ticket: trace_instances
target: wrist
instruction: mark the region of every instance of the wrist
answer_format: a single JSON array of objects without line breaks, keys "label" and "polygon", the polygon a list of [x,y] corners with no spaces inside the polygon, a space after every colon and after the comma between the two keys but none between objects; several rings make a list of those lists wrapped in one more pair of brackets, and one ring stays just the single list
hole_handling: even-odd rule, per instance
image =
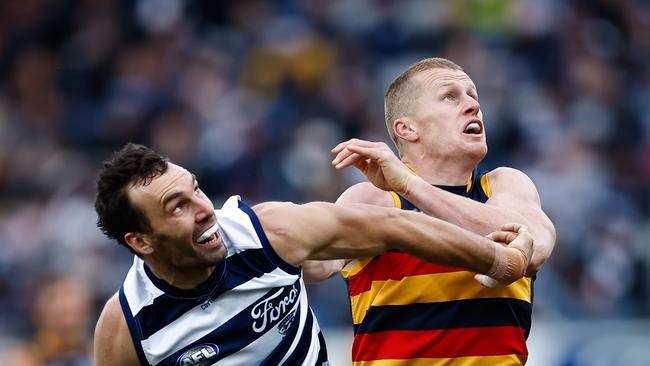
[{"label": "wrist", "polygon": [[505,247],[495,243],[495,254],[492,266],[486,274],[499,282],[503,284],[509,284],[524,276],[527,266],[527,262],[525,253],[517,247]]},{"label": "wrist", "polygon": [[410,174],[406,174],[404,178],[404,182],[402,186],[401,192],[397,192],[404,197],[408,199],[411,195],[413,192],[417,192],[418,190],[417,186],[418,182],[418,180],[423,182],[423,181],[420,177]]}]

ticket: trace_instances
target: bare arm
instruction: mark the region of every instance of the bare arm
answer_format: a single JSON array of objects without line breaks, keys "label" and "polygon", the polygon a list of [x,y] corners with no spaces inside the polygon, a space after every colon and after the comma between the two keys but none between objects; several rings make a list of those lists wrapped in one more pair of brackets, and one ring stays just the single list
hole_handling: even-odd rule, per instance
[{"label": "bare arm", "polygon": [[461,267],[477,273],[486,273],[505,284],[522,277],[532,250],[532,240],[524,227],[509,247],[504,247],[486,238],[443,221],[418,213],[367,205],[350,205],[345,207],[327,203],[318,202],[301,205],[275,202],[258,205],[254,208],[273,248],[284,260],[295,266],[299,266],[306,260],[320,260],[371,257],[382,253],[389,249],[398,248],[432,263]]},{"label": "bare arm", "polygon": [[[345,205],[359,203],[370,204],[385,207],[395,207],[394,201],[389,193],[378,188],[367,182],[363,182],[352,186],[342,193],[340,197],[337,199],[336,204]],[[351,259],[337,259],[335,260],[324,260],[318,261],[308,260],[303,263],[304,277],[305,281],[310,283],[323,281],[333,276],[341,271]]]},{"label": "bare arm", "polygon": [[431,185],[420,178],[414,176],[413,183],[407,191],[403,193],[406,198],[428,214],[461,226],[480,234],[486,234],[508,222],[519,222],[526,225],[535,239],[535,251],[530,264],[530,272],[536,273],[552,252],[555,242],[555,229],[550,220],[542,210],[538,193],[532,181],[523,173],[517,170],[509,168],[499,168],[488,174],[492,192],[491,196],[485,204],[447,192]]},{"label": "bare arm", "polygon": [[94,366],[122,365],[127,366],[136,366],[140,365],[131,337],[116,294],[108,300],[101,314],[95,329],[94,346]]},{"label": "bare arm", "polygon": [[333,162],[338,170],[353,165],[364,173],[373,184],[382,189],[396,191],[420,208],[423,212],[446,221],[456,224],[474,232],[484,235],[509,222],[519,222],[526,225],[535,239],[535,251],[528,270],[528,274],[534,274],[549,257],[555,244],[555,228],[542,209],[538,193],[532,181],[520,171],[509,168],[499,168],[488,174],[492,193],[491,197],[485,204],[450,193],[433,186],[419,177],[412,175],[385,144],[353,139],[338,145],[333,151],[337,155]]}]

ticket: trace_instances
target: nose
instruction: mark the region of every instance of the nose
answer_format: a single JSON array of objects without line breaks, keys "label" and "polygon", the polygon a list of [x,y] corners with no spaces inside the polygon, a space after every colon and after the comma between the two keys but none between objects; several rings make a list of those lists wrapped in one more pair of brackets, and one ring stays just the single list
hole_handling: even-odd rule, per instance
[{"label": "nose", "polygon": [[203,197],[195,197],[197,210],[196,211],[195,220],[199,223],[211,219],[214,215],[214,208],[211,202],[207,197],[203,196]]},{"label": "nose", "polygon": [[478,101],[472,97],[468,95],[465,95],[464,114],[468,115],[477,116],[480,110],[480,105]]}]

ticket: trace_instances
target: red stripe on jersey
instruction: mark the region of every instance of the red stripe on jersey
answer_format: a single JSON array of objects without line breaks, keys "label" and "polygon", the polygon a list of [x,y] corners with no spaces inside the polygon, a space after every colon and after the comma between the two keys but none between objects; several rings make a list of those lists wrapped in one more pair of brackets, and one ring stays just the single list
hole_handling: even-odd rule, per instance
[{"label": "red stripe on jersey", "polygon": [[[419,331],[390,331],[362,334],[357,334],[354,339],[352,354],[354,362],[387,359],[434,358],[448,358],[468,356],[489,356],[514,354],[519,355],[528,355],[523,329],[512,326],[498,327],[458,328],[454,329]],[[499,343],[493,340],[499,338]]]},{"label": "red stripe on jersey", "polygon": [[350,296],[355,296],[370,289],[373,281],[400,280],[405,277],[410,276],[463,271],[463,269],[432,264],[428,263],[406,253],[394,252],[387,252],[375,258],[369,263],[359,272],[349,278],[349,282]]}]

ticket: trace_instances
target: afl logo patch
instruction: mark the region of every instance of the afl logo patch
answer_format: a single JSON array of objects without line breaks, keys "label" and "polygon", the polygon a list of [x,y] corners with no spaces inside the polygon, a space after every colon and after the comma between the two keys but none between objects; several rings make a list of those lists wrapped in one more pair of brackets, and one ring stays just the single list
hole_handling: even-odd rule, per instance
[{"label": "afl logo patch", "polygon": [[219,349],[217,345],[213,344],[200,344],[189,350],[183,353],[178,359],[175,366],[201,366],[206,365],[215,359],[219,353]]}]

